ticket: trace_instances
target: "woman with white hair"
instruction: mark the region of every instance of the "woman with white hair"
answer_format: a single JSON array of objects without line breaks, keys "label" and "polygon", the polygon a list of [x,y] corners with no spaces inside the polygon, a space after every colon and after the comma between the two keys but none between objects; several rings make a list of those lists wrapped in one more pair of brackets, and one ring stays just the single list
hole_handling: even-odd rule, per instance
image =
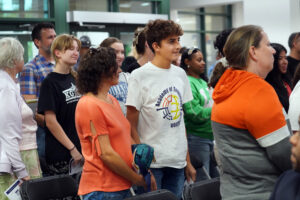
[{"label": "woman with white hair", "polygon": [[0,39],[0,97],[1,101],[0,106],[0,178],[0,199],[9,199],[4,196],[4,191],[15,181],[15,177],[24,180],[28,180],[29,176],[21,157],[19,145],[22,138],[22,105],[24,101],[21,96],[19,87],[16,83],[16,74],[22,70],[24,63],[23,57],[24,49],[19,41],[13,38],[8,37]]}]

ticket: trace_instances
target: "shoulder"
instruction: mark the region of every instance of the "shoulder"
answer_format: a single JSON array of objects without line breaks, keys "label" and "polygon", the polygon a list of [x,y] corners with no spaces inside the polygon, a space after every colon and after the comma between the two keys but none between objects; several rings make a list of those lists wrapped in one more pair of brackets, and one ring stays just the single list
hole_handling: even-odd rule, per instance
[{"label": "shoulder", "polygon": [[132,72],[130,75],[130,79],[142,79],[145,75],[146,77],[146,75],[148,71],[152,71],[151,68],[152,68],[152,64],[149,62],[144,65],[138,68],[133,71]]},{"label": "shoulder", "polygon": [[177,72],[186,74],[186,73],[181,67],[173,65],[172,63],[170,69]]},{"label": "shoulder", "polygon": [[16,85],[5,71],[1,70],[0,71],[0,89],[3,91],[14,90],[16,89]]},{"label": "shoulder", "polygon": [[46,76],[42,82],[42,85],[48,85],[53,83],[53,81],[54,83],[56,79],[55,78],[52,72],[50,73]]},{"label": "shoulder", "polygon": [[27,62],[24,66],[26,68],[38,68],[38,65],[39,55],[36,56],[31,60]]},{"label": "shoulder", "polygon": [[92,113],[93,112],[99,107],[97,103],[97,100],[93,97],[85,95],[81,97],[77,104],[76,109],[77,111],[86,113],[86,114],[90,112]]},{"label": "shoulder", "polygon": [[187,75],[185,71],[180,67],[176,66],[172,64],[171,63],[170,71],[171,73],[180,77],[187,79]]},{"label": "shoulder", "polygon": [[249,90],[251,90],[254,95],[257,95],[255,94],[260,93],[268,95],[277,96],[277,95],[274,89],[268,82],[263,79],[259,77],[255,77],[245,81],[245,83],[243,85],[243,89],[251,91]]},{"label": "shoulder", "polygon": [[291,94],[291,96],[298,95],[300,95],[300,81],[298,81],[293,90]]}]

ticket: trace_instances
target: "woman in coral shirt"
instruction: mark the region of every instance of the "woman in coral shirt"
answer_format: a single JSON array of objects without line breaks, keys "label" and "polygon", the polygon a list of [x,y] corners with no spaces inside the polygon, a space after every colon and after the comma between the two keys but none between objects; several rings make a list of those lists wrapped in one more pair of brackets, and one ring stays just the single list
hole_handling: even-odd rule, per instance
[{"label": "woman in coral shirt", "polygon": [[100,47],[96,49],[92,48],[84,57],[79,64],[78,72],[77,87],[79,91],[83,95],[77,105],[75,118],[77,131],[79,136],[85,161],[79,187],[78,195],[83,195],[83,200],[92,199],[105,199],[113,197],[116,199],[122,199],[128,196],[131,184],[145,186],[144,178],[133,171],[132,166],[133,159],[131,147],[130,125],[123,113],[117,100],[108,93],[110,87],[114,85],[118,84],[118,76],[121,71],[116,62],[115,50],[108,48]]}]

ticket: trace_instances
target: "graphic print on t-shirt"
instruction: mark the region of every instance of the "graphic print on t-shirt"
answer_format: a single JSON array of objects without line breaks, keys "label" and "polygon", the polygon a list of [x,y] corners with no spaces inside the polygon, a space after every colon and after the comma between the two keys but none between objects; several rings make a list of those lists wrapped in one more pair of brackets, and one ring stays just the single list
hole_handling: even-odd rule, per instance
[{"label": "graphic print on t-shirt", "polygon": [[62,91],[66,98],[66,103],[68,104],[73,102],[78,101],[79,97],[80,99],[80,95],[77,91],[76,86],[72,83],[71,82],[71,87],[67,89]]},{"label": "graphic print on t-shirt", "polygon": [[182,110],[182,98],[180,93],[178,89],[174,86],[173,86],[163,90],[159,96],[159,97],[155,105],[157,107],[156,111],[161,112],[162,112],[162,115],[163,119],[168,119],[171,123],[170,125],[172,129],[173,128],[179,126],[181,122],[183,108]]},{"label": "graphic print on t-shirt", "polygon": [[125,82],[120,81],[118,85],[115,85],[110,88],[109,93],[110,94],[116,98],[119,102],[121,102],[125,103],[126,101],[128,89],[127,88],[127,83]]}]

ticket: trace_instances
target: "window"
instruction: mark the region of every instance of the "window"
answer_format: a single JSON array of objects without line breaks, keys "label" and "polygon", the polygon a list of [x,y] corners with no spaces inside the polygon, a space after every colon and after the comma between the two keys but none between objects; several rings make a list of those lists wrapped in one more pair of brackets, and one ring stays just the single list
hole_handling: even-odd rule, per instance
[{"label": "window", "polygon": [[49,18],[48,0],[0,0],[0,17],[3,18]]},{"label": "window", "polygon": [[148,1],[140,1],[124,0],[120,0],[119,3],[119,12],[139,13],[147,13],[151,14],[152,12],[152,2]]},{"label": "window", "polygon": [[227,6],[218,6],[208,7],[196,9],[188,9],[178,10],[178,17],[177,21],[181,26],[183,28],[184,34],[181,39],[181,45],[187,47],[187,48],[196,47],[200,48],[204,56],[206,63],[206,67],[207,69],[216,62],[216,56],[217,52],[214,48],[213,42],[214,42],[217,35],[223,30],[231,27],[231,6],[229,5]]},{"label": "window", "polygon": [[106,0],[83,0],[85,1],[79,0],[69,0],[69,7],[70,11],[76,10],[85,11],[101,11],[105,12],[108,11],[108,1]]}]

